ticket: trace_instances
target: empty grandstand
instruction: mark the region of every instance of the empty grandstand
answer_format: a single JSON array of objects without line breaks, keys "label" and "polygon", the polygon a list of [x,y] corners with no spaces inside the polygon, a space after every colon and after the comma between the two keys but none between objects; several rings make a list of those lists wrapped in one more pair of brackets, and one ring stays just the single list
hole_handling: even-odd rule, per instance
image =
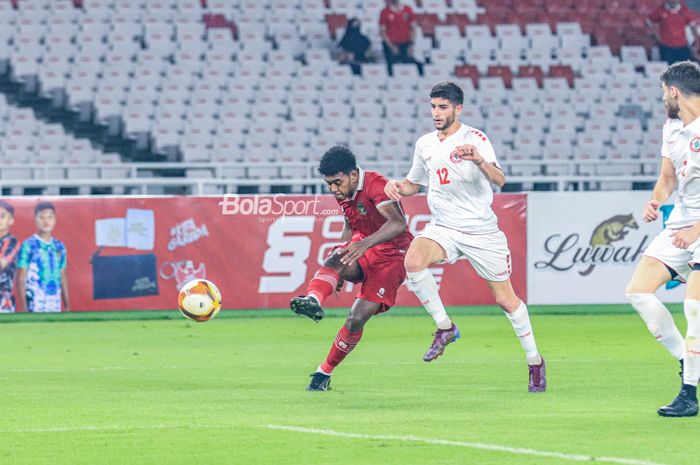
[{"label": "empty grandstand", "polygon": [[360,17],[376,58],[382,57],[378,18],[385,1],[381,0],[0,0],[0,184],[3,194],[178,193],[213,194],[227,192],[315,192],[323,186],[315,174],[316,160],[330,144],[349,144],[366,166],[398,178],[408,171],[416,138],[432,129],[427,94],[436,81],[452,78],[466,90],[463,122],[487,132],[509,177],[506,190],[584,190],[649,188],[657,176],[663,111],[658,77],[665,68],[643,22],[659,1],[547,0],[417,0],[407,3],[417,12],[416,56],[427,64],[422,78],[413,65],[397,65],[391,79],[380,61],[363,66],[363,77],[353,76],[349,67],[333,60],[334,47],[349,17]]}]

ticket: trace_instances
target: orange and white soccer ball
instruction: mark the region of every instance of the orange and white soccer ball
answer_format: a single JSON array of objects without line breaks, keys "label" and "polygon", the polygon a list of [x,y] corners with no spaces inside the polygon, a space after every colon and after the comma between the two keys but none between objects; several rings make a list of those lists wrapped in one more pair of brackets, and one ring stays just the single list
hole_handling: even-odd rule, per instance
[{"label": "orange and white soccer ball", "polygon": [[195,279],[185,284],[180,291],[178,297],[178,305],[179,309],[184,316],[197,322],[202,322],[207,321],[217,315],[221,308],[221,293],[215,284],[207,280],[201,279]]}]

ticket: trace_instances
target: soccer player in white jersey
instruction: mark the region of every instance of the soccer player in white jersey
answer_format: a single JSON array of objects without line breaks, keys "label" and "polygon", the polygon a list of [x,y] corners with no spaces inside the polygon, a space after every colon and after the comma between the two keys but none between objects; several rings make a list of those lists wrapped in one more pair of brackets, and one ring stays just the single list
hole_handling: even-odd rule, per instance
[{"label": "soccer player in white jersey", "polygon": [[[657,412],[660,416],[677,417],[698,415],[697,386],[700,375],[700,272],[700,204],[700,76],[700,66],[690,60],[671,65],[661,76],[664,103],[669,119],[664,127],[661,170],[650,200],[644,206],[643,220],[650,222],[659,218],[658,208],[677,187],[677,199],[664,229],[647,248],[626,290],[626,295],[653,335],[681,364],[682,385],[680,393],[669,405],[659,408]],[[685,342],[667,309],[654,294],[658,288],[673,279],[687,283],[684,309],[688,324]]]},{"label": "soccer player in white jersey", "polygon": [[459,118],[463,103],[463,90],[453,82],[441,82],[433,87],[430,94],[433,120],[436,130],[421,137],[416,143],[413,164],[405,180],[391,181],[385,187],[386,194],[393,199],[416,194],[422,185],[429,187],[427,199],[431,213],[431,221],[412,242],[405,259],[409,287],[416,295],[435,321],[437,328],[433,342],[424,356],[424,361],[431,361],[441,355],[448,344],[459,338],[459,331],[446,312],[439,295],[436,282],[428,267],[436,263],[452,262],[463,256],[469,261],[479,276],[486,280],[499,306],[504,310],[516,333],[526,354],[529,370],[528,391],[541,392],[546,390],[545,363],[537,349],[526,305],[517,297],[510,282],[511,258],[505,235],[499,230],[496,216],[490,207],[494,196],[491,184],[504,186],[505,177],[498,163],[492,146],[485,134],[460,122]]}]

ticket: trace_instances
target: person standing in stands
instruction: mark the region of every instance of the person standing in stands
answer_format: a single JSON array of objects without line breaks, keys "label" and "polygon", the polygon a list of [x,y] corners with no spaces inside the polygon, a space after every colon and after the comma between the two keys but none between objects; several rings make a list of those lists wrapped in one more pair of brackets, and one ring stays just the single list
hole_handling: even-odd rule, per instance
[{"label": "person standing in stands", "polygon": [[676,62],[688,60],[694,55],[688,43],[685,30],[687,25],[690,25],[694,41],[694,46],[698,46],[698,34],[696,28],[697,22],[692,11],[679,0],[667,0],[646,19],[646,24],[650,28],[655,39],[659,45],[660,57],[670,65]]},{"label": "person standing in stands", "polygon": [[379,21],[383,44],[383,49],[388,72],[389,76],[393,76],[393,63],[412,63],[416,64],[419,74],[423,76],[423,65],[413,57],[413,53],[415,16],[413,10],[408,6],[404,5],[398,0],[386,0],[387,6],[381,11]]},{"label": "person standing in stands", "polygon": [[360,22],[358,18],[353,18],[348,21],[346,30],[344,35],[338,44],[341,50],[339,57],[340,63],[349,64],[354,75],[361,76],[361,64],[368,62],[366,54],[370,47],[370,40],[360,31]]}]

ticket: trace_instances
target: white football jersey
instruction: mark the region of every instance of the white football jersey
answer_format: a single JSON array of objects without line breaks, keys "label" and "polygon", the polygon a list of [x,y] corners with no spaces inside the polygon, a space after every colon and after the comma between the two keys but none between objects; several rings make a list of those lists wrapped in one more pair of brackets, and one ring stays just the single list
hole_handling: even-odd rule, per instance
[{"label": "white football jersey", "polygon": [[684,127],[681,119],[669,119],[663,127],[663,136],[662,157],[668,158],[673,164],[677,180],[677,196],[674,208],[666,223],[669,228],[679,228],[689,226],[700,220],[700,117]]},{"label": "white football jersey", "polygon": [[408,182],[429,187],[427,198],[431,214],[431,223],[437,225],[468,233],[490,233],[498,230],[497,219],[491,207],[493,196],[492,186],[479,167],[472,162],[451,155],[457,146],[471,144],[475,146],[486,163],[492,163],[499,167],[492,145],[483,132],[463,124],[456,132],[440,142],[437,130],[423,136],[416,142],[413,164],[407,176]]}]

